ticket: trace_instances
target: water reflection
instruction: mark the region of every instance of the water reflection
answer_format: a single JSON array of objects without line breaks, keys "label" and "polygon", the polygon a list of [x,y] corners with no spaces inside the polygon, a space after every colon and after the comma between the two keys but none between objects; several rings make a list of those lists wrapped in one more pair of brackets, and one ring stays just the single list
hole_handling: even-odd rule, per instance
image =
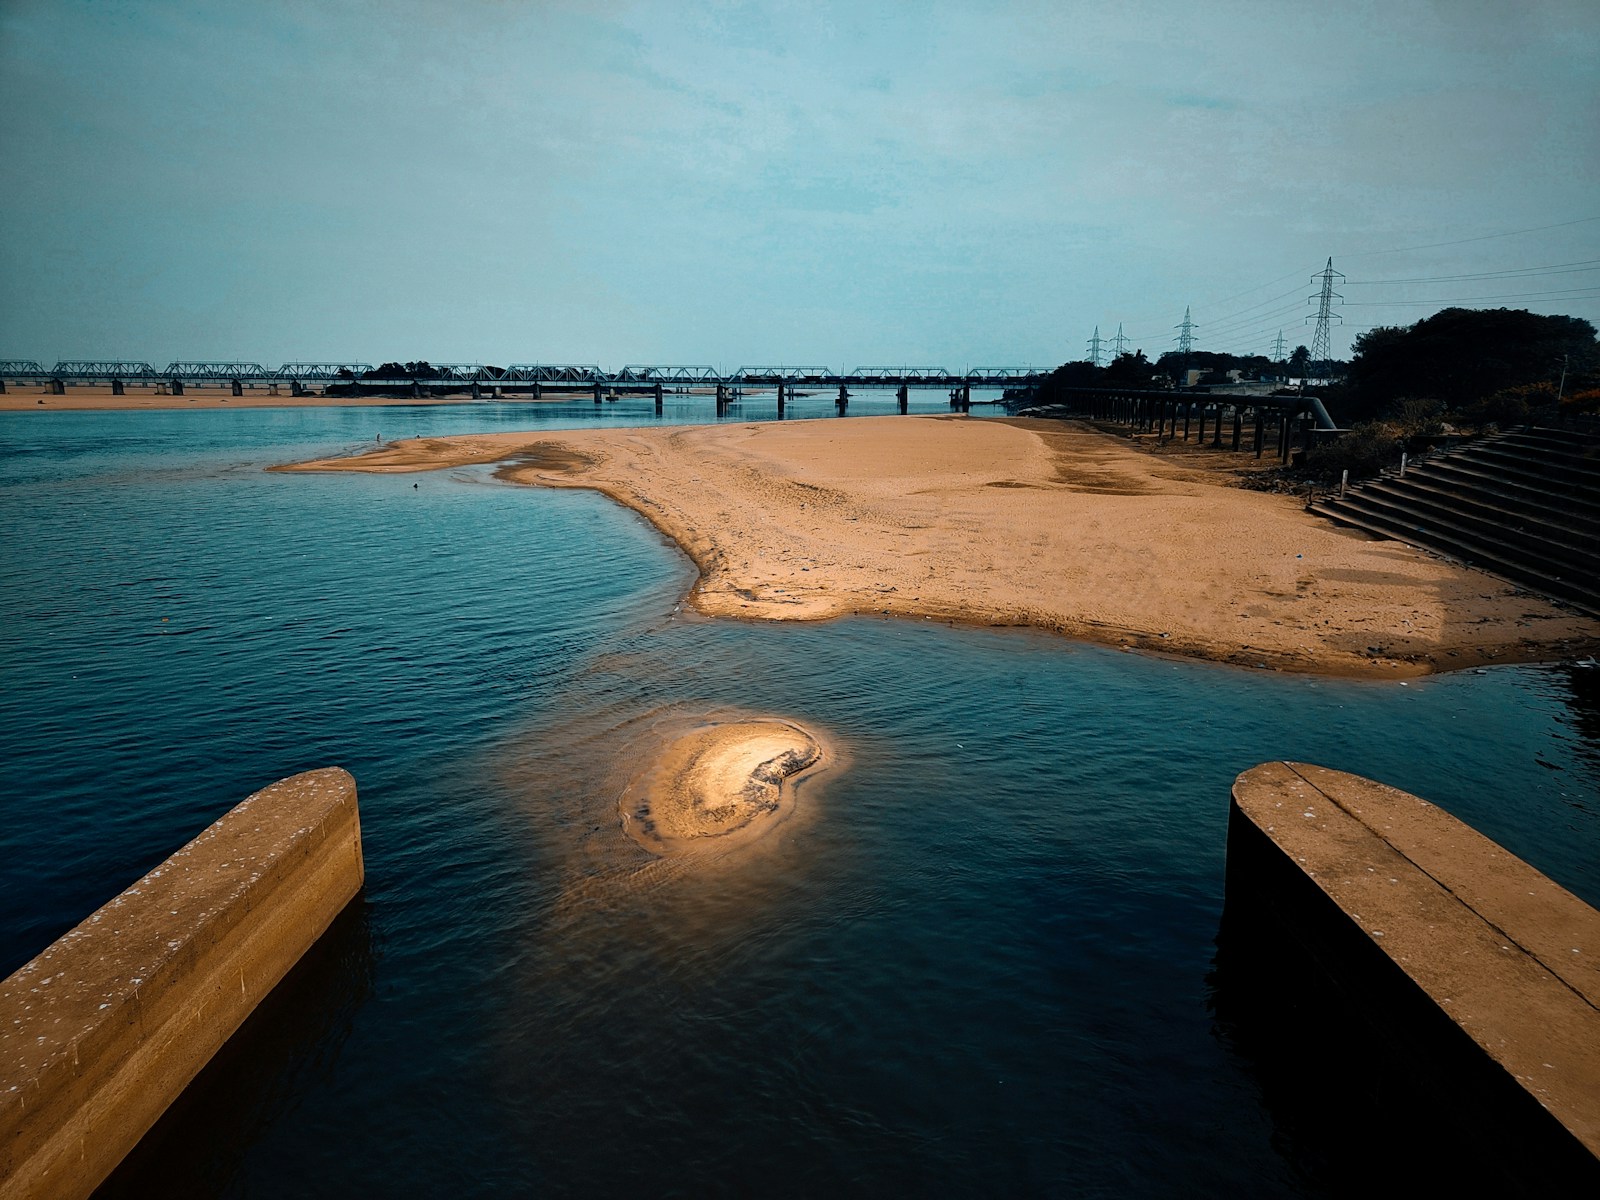
[{"label": "water reflection", "polygon": [[363,892],[333,921],[326,932],[264,1000],[96,1193],[101,1200],[142,1200],[146,1197],[214,1197],[235,1186],[249,1147],[297,1107],[305,1093],[332,1086],[340,1054],[352,1032],[359,1011],[372,995],[379,966],[368,899]]}]

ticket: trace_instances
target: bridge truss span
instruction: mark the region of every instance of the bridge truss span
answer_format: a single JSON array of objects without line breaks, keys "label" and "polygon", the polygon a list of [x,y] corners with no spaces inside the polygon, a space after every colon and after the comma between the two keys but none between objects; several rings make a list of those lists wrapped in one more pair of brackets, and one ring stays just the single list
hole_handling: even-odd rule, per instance
[{"label": "bridge truss span", "polygon": [[65,360],[57,362],[49,376],[65,382],[88,383],[100,383],[154,381],[162,378],[148,362],[105,360]]},{"label": "bridge truss span", "polygon": [[839,378],[838,372],[828,366],[742,366],[728,377],[727,382],[735,385],[750,386],[773,386],[777,384],[832,385],[837,383]]},{"label": "bridge truss span", "polygon": [[509,365],[502,382],[513,382],[551,384],[577,384],[590,385],[596,382],[604,382],[610,378],[597,364],[547,364],[523,363]]},{"label": "bridge truss span", "polygon": [[352,380],[371,370],[371,363],[326,363],[299,362],[282,364],[272,377],[277,382],[335,382]]},{"label": "bridge truss span", "polygon": [[247,362],[201,361],[176,361],[168,364],[160,377],[165,379],[199,383],[224,383],[249,380],[272,382],[273,374],[260,364]]},{"label": "bridge truss span", "polygon": [[706,384],[714,384],[723,380],[721,373],[714,367],[702,365],[681,365],[633,364],[622,367],[621,371],[609,377],[610,382],[621,383]]}]

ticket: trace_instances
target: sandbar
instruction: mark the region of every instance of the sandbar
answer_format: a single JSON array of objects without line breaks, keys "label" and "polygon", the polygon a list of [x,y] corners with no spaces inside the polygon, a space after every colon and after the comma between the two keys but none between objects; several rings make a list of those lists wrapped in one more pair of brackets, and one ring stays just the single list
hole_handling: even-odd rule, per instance
[{"label": "sandbar", "polygon": [[626,790],[620,805],[625,831],[645,848],[658,853],[702,848],[713,841],[724,847],[764,833],[791,810],[797,777],[823,764],[824,750],[819,740],[796,724],[774,718],[709,723],[676,737]]},{"label": "sandbar", "polygon": [[707,615],[775,620],[820,620],[854,613],[1038,628],[1093,642],[1247,666],[1372,678],[1398,678],[1491,663],[1547,661],[1593,652],[1600,643],[1600,623],[1488,575],[1392,540],[1373,540],[1306,512],[1296,497],[1244,490],[1204,452],[1162,458],[1083,425],[1046,420],[891,416],[760,423],[470,435],[399,442],[358,455],[290,466],[288,470],[406,472],[495,463],[502,479],[541,486],[593,488],[637,511],[678,544],[700,569],[689,603]]}]

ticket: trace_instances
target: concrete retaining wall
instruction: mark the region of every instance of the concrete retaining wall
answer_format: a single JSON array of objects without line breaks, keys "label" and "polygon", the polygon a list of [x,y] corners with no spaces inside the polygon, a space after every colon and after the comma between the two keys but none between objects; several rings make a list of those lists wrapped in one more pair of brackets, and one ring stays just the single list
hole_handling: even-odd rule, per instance
[{"label": "concrete retaining wall", "polygon": [[109,1173],[363,886],[363,864],[355,781],[345,770],[330,768],[293,776],[255,793],[0,984],[0,1200],[87,1196]]},{"label": "concrete retaining wall", "polygon": [[[1403,1089],[1402,1112],[1372,1119],[1443,1130],[1512,1194],[1576,1194],[1600,1195],[1600,913],[1506,850],[1423,799],[1357,776],[1299,763],[1271,762],[1247,771],[1234,782],[1228,839],[1227,896],[1221,945],[1236,967],[1228,986],[1270,993],[1279,974],[1294,981],[1271,1001],[1276,1009],[1299,1007],[1307,997],[1319,1005],[1309,1024],[1337,1025],[1366,1071],[1391,1070]],[[1402,1143],[1402,1153],[1427,1155],[1425,1138]],[[1340,1081],[1319,1077],[1305,1086],[1335,1089]]]}]

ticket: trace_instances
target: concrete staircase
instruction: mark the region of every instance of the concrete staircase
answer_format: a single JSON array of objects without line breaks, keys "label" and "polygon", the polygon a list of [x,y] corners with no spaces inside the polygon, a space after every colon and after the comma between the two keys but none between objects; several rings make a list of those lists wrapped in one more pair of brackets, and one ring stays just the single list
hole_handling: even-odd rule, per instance
[{"label": "concrete staircase", "polygon": [[1600,435],[1530,427],[1485,438],[1409,466],[1403,479],[1393,472],[1350,489],[1343,499],[1328,497],[1314,502],[1312,509],[1343,524],[1461,560],[1600,617]]}]

